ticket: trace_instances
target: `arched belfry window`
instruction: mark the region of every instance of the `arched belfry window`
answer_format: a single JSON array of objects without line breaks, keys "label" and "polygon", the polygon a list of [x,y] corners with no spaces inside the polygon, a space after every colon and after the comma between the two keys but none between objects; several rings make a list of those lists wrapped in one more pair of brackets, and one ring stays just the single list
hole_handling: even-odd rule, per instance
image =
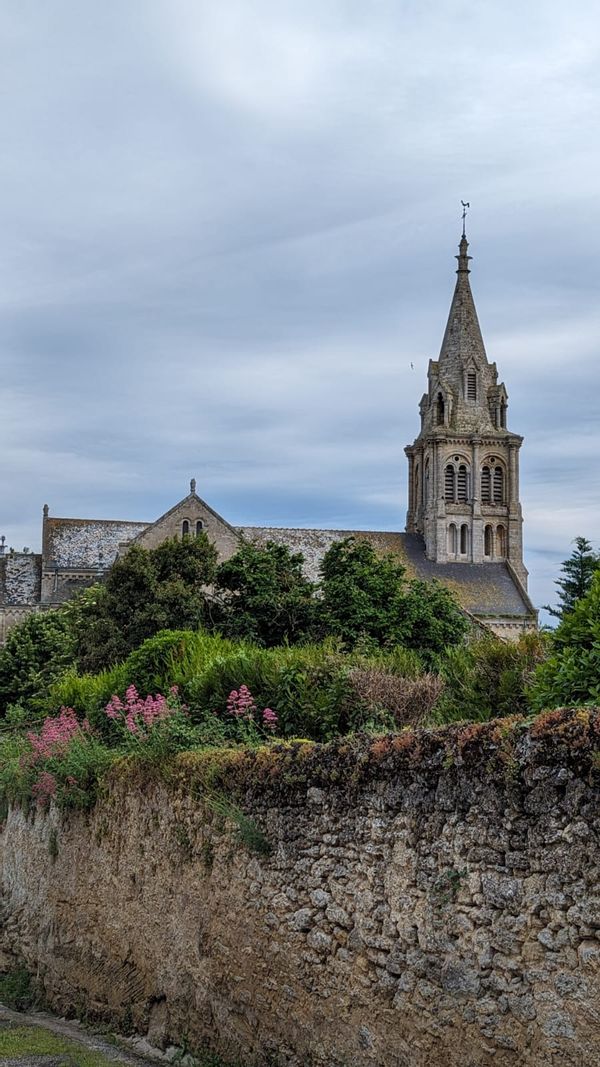
[{"label": "arched belfry window", "polygon": [[483,504],[491,504],[491,472],[490,467],[486,465],[482,468],[481,477],[481,500]]},{"label": "arched belfry window", "polygon": [[475,371],[469,371],[467,374],[466,391],[467,399],[470,401],[477,401],[477,375]]},{"label": "arched belfry window", "polygon": [[500,428],[506,429],[507,421],[507,404],[505,399],[502,399],[500,406]]},{"label": "arched belfry window", "polygon": [[190,525],[188,520],[183,520],[182,525],[182,536],[184,537],[189,535],[190,529]]},{"label": "arched belfry window", "polygon": [[460,464],[458,468],[457,479],[457,496],[458,502],[467,502],[468,498],[468,474],[466,464]]},{"label": "arched belfry window", "polygon": [[494,544],[493,529],[491,525],[486,525],[484,532],[484,555],[491,558],[494,553]]},{"label": "arched belfry window", "polygon": [[468,501],[469,497],[469,470],[467,465],[460,456],[456,455],[451,461],[447,463],[444,473],[444,495],[446,502],[457,503],[464,503]]},{"label": "arched belfry window", "polygon": [[451,523],[448,528],[447,547],[447,551],[449,556],[455,557],[457,553],[457,528],[455,524]]},{"label": "arched belfry window", "polygon": [[504,558],[506,555],[506,531],[504,526],[498,525],[496,532],[496,556]]},{"label": "arched belfry window", "polygon": [[482,504],[492,505],[501,505],[505,503],[505,472],[501,461],[492,455],[486,462],[481,471],[481,498]]},{"label": "arched belfry window", "polygon": [[462,524],[460,530],[460,555],[467,555],[468,551],[468,528],[467,524]]},{"label": "arched belfry window", "polygon": [[445,421],[445,404],[443,396],[440,391],[437,396],[436,409],[436,421],[437,425],[444,425]]},{"label": "arched belfry window", "polygon": [[204,524],[203,524],[202,520],[197,520],[196,525],[196,536],[198,536],[202,533]]}]

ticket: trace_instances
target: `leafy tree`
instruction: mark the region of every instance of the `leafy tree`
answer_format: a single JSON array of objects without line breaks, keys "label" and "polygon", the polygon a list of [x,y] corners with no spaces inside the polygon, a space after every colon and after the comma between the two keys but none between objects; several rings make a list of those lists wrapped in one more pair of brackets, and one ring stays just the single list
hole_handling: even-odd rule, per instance
[{"label": "leafy tree", "polygon": [[600,570],[596,570],[588,591],[563,618],[552,637],[553,651],[547,660],[536,671],[531,691],[532,706],[537,709],[558,707],[563,705],[600,702]]},{"label": "leafy tree", "polygon": [[35,706],[37,700],[42,698],[50,684],[74,662],[76,651],[76,643],[69,614],[65,609],[59,608],[31,614],[22,622],[9,631],[5,644],[0,650],[0,714],[5,714],[7,707],[13,704]]},{"label": "leafy tree", "polygon": [[367,541],[348,538],[333,544],[324,556],[321,566],[321,599],[319,613],[322,633],[338,636],[350,649],[359,644],[381,647],[403,645],[427,654],[442,651],[446,646],[461,642],[468,625],[449,591],[437,582],[414,581],[406,586],[404,566],[391,554],[380,558]]},{"label": "leafy tree", "polygon": [[544,610],[548,611],[551,615],[561,620],[572,611],[578,601],[589,591],[594,573],[600,568],[600,556],[593,551],[591,543],[585,537],[577,537],[574,541],[575,549],[571,556],[561,564],[561,569],[565,577],[557,579],[559,605],[557,609],[545,604]]},{"label": "leafy tree", "polygon": [[216,613],[212,616],[226,636],[249,639],[262,646],[270,647],[286,643],[295,643],[311,634],[315,611],[314,587],[302,571],[303,557],[300,553],[292,553],[287,546],[271,542],[259,546],[251,542],[243,542],[238,551],[218,568],[216,582],[217,600]]},{"label": "leafy tree", "polygon": [[92,671],[104,668],[124,657],[146,639],[164,629],[194,629],[207,620],[206,588],[214,581],[217,562],[217,550],[204,533],[197,537],[168,540],[152,551],[135,545],[109,571],[105,581],[88,601],[81,613],[78,628],[78,665],[81,670]]}]

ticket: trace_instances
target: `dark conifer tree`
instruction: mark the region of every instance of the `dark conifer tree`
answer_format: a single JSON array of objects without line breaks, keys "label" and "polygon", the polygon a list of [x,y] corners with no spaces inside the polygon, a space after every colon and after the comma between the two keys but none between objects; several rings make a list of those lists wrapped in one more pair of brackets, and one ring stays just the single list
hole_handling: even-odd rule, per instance
[{"label": "dark conifer tree", "polygon": [[558,595],[559,605],[555,608],[545,604],[544,608],[551,615],[561,620],[571,612],[579,600],[587,594],[590,588],[594,574],[600,567],[600,556],[594,551],[590,542],[585,537],[577,537],[574,541],[575,549],[571,556],[560,565],[564,576],[557,579],[555,583],[559,590]]}]

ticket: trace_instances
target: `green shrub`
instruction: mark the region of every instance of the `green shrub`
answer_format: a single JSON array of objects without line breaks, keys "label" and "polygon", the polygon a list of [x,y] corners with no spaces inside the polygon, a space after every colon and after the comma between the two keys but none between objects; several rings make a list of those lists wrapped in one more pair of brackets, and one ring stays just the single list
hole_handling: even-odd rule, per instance
[{"label": "green shrub", "polygon": [[9,971],[0,974],[0,1003],[16,1011],[27,1011],[39,1005],[40,1001],[39,994],[36,988],[31,975],[22,964]]},{"label": "green shrub", "polygon": [[524,634],[517,642],[504,642],[490,635],[474,641],[468,645],[449,649],[437,662],[444,685],[444,690],[429,720],[435,724],[464,720],[475,721],[487,721],[492,718],[527,713],[529,709],[528,690],[534,670],[545,654],[545,640],[538,633]]},{"label": "green shrub", "polygon": [[595,572],[589,592],[580,599],[563,619],[550,639],[551,651],[546,661],[539,666],[532,681],[530,692],[531,704],[535,710],[549,709],[571,704],[600,703],[600,572]]},{"label": "green shrub", "polygon": [[30,709],[35,709],[46,694],[48,686],[75,661],[75,641],[70,626],[68,614],[61,608],[31,614],[21,623],[10,630],[5,644],[0,650],[0,716],[5,713],[7,707],[16,704],[27,704]]}]

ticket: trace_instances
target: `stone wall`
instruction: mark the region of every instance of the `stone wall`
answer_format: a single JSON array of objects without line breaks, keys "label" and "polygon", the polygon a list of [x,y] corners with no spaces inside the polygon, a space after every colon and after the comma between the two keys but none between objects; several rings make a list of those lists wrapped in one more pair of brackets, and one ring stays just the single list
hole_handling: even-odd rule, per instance
[{"label": "stone wall", "polygon": [[[4,950],[21,955],[40,977],[54,1008],[130,1025],[160,1044],[210,1041],[222,1054],[243,1052],[243,1063],[367,1067],[591,1067],[600,1063],[600,930],[597,759],[600,715],[586,711],[548,715],[533,726],[468,726],[444,732],[313,746],[298,744],[272,753],[232,753],[223,769],[207,757],[181,756],[169,783],[116,779],[90,815],[10,811],[0,842]],[[252,854],[240,839],[236,824],[202,801],[202,782],[231,794],[262,829],[273,850],[267,855]]]}]

